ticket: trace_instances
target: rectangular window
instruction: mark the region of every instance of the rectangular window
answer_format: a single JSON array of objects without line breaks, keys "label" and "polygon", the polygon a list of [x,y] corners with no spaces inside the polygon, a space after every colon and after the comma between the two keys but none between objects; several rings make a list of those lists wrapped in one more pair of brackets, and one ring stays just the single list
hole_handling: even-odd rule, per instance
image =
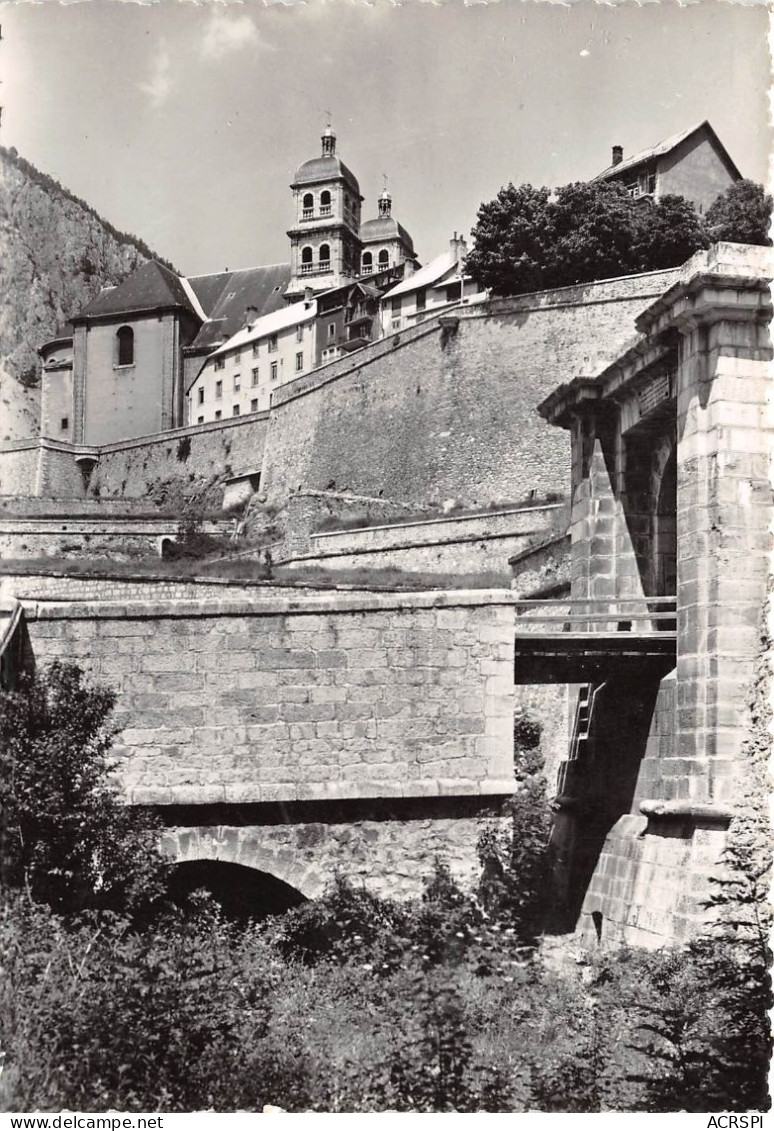
[{"label": "rectangular window", "polygon": [[416,310],[419,311],[426,309],[426,291],[424,288],[417,291],[416,296]]},{"label": "rectangular window", "polygon": [[259,370],[257,367],[252,369],[252,377],[251,382],[253,387],[257,386],[259,382]]},{"label": "rectangular window", "polygon": [[241,385],[240,374],[235,374],[233,378],[233,388],[235,392],[239,392]]},{"label": "rectangular window", "polygon": [[295,368],[296,372],[302,372],[304,365],[304,359],[303,352],[297,352],[295,359]]},{"label": "rectangular window", "polygon": [[236,364],[240,364],[241,360],[241,350],[234,353],[232,357],[232,361]]},{"label": "rectangular window", "polygon": [[204,386],[199,386],[197,393],[197,403],[201,406],[204,402]]},{"label": "rectangular window", "polygon": [[69,427],[69,418],[64,416],[61,420],[61,431],[67,431]]},{"label": "rectangular window", "polygon": [[217,380],[215,387],[215,395],[216,399],[220,399],[222,396],[223,388],[223,384],[222,380]]},{"label": "rectangular window", "polygon": [[331,340],[335,339],[336,333],[336,323],[328,323],[328,339]]},{"label": "rectangular window", "polygon": [[271,363],[271,371],[270,375],[272,381],[276,380],[278,376],[278,363],[275,361]]},{"label": "rectangular window", "polygon": [[461,297],[461,283],[456,283],[446,288],[446,301],[451,302],[459,300]]},{"label": "rectangular window", "polygon": [[391,300],[391,309],[393,316],[399,315],[401,311],[401,297],[396,297]]},{"label": "rectangular window", "polygon": [[240,405],[237,404],[233,406],[232,412],[232,416],[236,417],[240,415]]},{"label": "rectangular window", "polygon": [[277,335],[272,335],[268,341],[268,351],[271,353],[276,352],[277,348]]},{"label": "rectangular window", "polygon": [[204,423],[204,418],[203,416],[199,416],[197,419],[197,424],[201,424]]},{"label": "rectangular window", "polygon": [[225,366],[225,358],[221,355],[215,359],[215,370],[222,370]]},{"label": "rectangular window", "polygon": [[296,332],[296,341],[299,343],[303,341],[303,325],[298,325]]},{"label": "rectangular window", "polygon": [[258,411],[258,398],[253,398],[250,403],[250,410],[252,414]]},{"label": "rectangular window", "polygon": [[254,342],[252,346],[252,354],[253,358],[257,358],[259,355],[259,342]]},{"label": "rectangular window", "polygon": [[220,420],[222,416],[222,414],[221,410],[217,410],[215,413],[215,420]]}]

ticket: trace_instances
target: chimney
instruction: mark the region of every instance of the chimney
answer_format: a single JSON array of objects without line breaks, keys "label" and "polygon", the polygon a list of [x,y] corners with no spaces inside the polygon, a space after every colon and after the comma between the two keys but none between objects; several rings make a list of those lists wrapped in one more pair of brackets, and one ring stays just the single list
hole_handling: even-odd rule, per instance
[{"label": "chimney", "polygon": [[245,310],[244,315],[244,324],[246,328],[249,328],[258,316],[258,309],[253,305],[248,305]]},{"label": "chimney", "polygon": [[450,241],[450,249],[454,258],[455,262],[459,263],[465,257],[467,250],[466,242],[463,236],[455,231],[453,237]]},{"label": "chimney", "polygon": [[612,166],[615,166],[619,164],[623,161],[623,147],[619,145],[614,145],[612,148]]}]

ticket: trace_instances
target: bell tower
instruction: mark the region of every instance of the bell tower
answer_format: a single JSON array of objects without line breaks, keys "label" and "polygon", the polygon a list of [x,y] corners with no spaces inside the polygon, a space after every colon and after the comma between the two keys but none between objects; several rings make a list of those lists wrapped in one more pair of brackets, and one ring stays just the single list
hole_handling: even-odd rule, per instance
[{"label": "bell tower", "polygon": [[336,154],[336,134],[329,123],[321,136],[321,155],[303,163],[297,170],[291,185],[294,199],[295,222],[288,232],[291,243],[291,279],[285,296],[291,301],[301,298],[308,288],[317,293],[353,281],[359,274],[361,247],[359,235],[362,198],[356,178]]}]

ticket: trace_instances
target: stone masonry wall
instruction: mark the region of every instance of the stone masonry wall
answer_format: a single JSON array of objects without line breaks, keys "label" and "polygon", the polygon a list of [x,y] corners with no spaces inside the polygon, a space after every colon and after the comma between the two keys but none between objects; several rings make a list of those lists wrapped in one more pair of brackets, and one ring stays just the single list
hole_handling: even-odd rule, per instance
[{"label": "stone masonry wall", "polygon": [[108,445],[99,449],[99,460],[91,478],[88,493],[90,497],[116,497],[145,499],[152,503],[174,503],[195,496],[210,506],[221,506],[225,480],[243,471],[260,470],[269,414],[262,413],[209,424],[192,426],[134,440]]},{"label": "stone masonry wall", "polygon": [[17,440],[0,443],[0,496],[19,496],[35,494],[38,475],[39,445],[37,440]]},{"label": "stone masonry wall", "polygon": [[30,637],[38,663],[60,658],[76,661],[118,689],[117,721],[123,729],[118,748],[126,797],[135,804],[252,803],[319,799],[507,795],[512,791],[513,643],[514,612],[507,592],[494,592],[282,599],[257,602],[184,602],[161,604],[48,605],[29,610]]},{"label": "stone masonry wall", "polygon": [[560,504],[533,508],[492,512],[474,516],[451,516],[423,521],[407,522],[342,531],[327,531],[311,535],[311,553],[295,558],[279,560],[305,566],[319,566],[329,569],[394,567],[402,570],[460,574],[487,571],[498,571],[508,576],[508,558],[551,529],[555,523],[566,524],[567,512]]},{"label": "stone masonry wall", "polygon": [[235,581],[223,578],[198,578],[184,579],[166,576],[106,577],[71,575],[63,573],[14,573],[0,573],[0,600],[15,598],[24,602],[44,601],[49,602],[86,602],[139,601],[225,599],[253,600],[281,596],[303,596],[307,587],[282,586],[272,582]]},{"label": "stone masonry wall", "polygon": [[[139,519],[120,516],[105,518],[32,518],[28,519],[0,516],[0,555],[6,559],[43,558],[49,557],[82,558],[86,555],[110,557],[120,560],[152,555],[160,556],[162,540],[175,540],[179,533],[179,523],[173,518]],[[233,523],[227,521],[202,523],[202,531],[211,535],[228,534],[233,528]]]},{"label": "stone masonry wall", "polygon": [[471,506],[521,498],[531,489],[541,494],[567,488],[569,457],[567,437],[541,420],[534,408],[555,386],[576,376],[599,371],[634,334],[634,317],[678,276],[676,272],[660,272],[493,302],[475,310],[460,308],[457,330],[429,322],[408,334],[399,333],[284,387],[274,395],[262,483],[272,501],[283,502],[293,491],[325,488],[368,495],[384,495],[422,505],[453,498]]}]

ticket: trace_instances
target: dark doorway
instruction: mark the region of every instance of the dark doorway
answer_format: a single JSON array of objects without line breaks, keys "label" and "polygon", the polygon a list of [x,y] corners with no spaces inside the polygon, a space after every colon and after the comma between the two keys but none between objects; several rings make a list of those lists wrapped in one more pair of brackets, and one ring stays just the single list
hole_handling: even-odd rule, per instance
[{"label": "dark doorway", "polygon": [[676,562],[677,535],[676,524],[676,491],[677,485],[676,462],[676,449],[673,448],[663,472],[656,506],[654,548],[654,568],[656,595],[663,596],[675,596],[677,579]]},{"label": "dark doorway", "polygon": [[206,890],[218,904],[227,918],[237,921],[260,920],[268,916],[282,913],[305,902],[305,897],[295,889],[270,874],[237,864],[206,860],[178,864],[173,870],[169,885],[169,893],[174,902],[184,907],[188,904],[192,893],[201,889]]}]

